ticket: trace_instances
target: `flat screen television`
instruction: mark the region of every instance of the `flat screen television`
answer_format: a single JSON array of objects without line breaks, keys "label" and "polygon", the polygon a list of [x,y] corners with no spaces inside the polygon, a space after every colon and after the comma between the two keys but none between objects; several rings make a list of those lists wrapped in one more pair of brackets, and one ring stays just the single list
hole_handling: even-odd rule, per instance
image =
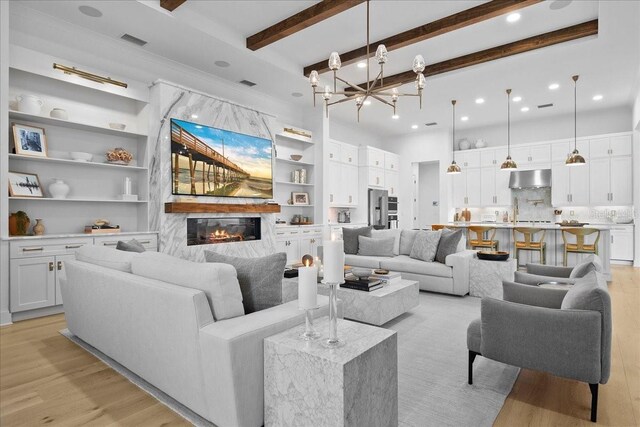
[{"label": "flat screen television", "polygon": [[172,195],[181,195],[250,198],[273,199],[272,166],[272,140],[234,132],[171,118]]}]

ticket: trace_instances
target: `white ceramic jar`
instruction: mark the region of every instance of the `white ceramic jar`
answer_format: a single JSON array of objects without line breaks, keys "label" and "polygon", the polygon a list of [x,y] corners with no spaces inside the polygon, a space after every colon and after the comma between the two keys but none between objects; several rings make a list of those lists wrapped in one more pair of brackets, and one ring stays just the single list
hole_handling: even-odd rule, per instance
[{"label": "white ceramic jar", "polygon": [[59,199],[65,199],[70,191],[70,187],[63,180],[54,178],[54,183],[50,184],[48,188],[52,198]]},{"label": "white ceramic jar", "polygon": [[471,148],[471,145],[469,141],[465,138],[465,139],[460,140],[458,144],[460,150],[467,150]]},{"label": "white ceramic jar", "polygon": [[41,114],[42,106],[43,108],[44,102],[40,98],[34,95],[28,94],[22,94],[17,97],[18,105],[18,110],[25,113],[30,114],[37,115]]},{"label": "white ceramic jar", "polygon": [[68,120],[68,116],[67,111],[61,108],[53,108],[50,113],[50,117],[63,120]]}]

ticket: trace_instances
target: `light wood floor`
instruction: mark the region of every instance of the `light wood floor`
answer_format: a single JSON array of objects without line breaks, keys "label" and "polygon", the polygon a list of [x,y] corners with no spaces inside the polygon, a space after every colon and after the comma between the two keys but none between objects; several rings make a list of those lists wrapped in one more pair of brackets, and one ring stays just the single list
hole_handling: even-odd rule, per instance
[{"label": "light wood floor", "polygon": [[[57,333],[66,326],[63,315],[54,316],[21,322],[0,329],[0,426],[63,425],[95,425],[160,426],[189,425],[184,420],[162,405],[88,353]],[[614,312],[612,355],[612,373],[609,383],[600,387],[598,426],[640,426],[640,292],[640,269],[613,266],[614,279],[610,286]],[[587,385],[523,369],[496,421],[495,426],[594,426],[589,421],[590,392]]]}]

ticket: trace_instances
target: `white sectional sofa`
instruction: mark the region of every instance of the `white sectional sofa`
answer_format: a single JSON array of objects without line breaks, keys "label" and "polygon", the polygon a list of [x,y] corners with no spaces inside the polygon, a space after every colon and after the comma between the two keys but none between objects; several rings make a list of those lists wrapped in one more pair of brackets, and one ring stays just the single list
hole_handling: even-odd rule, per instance
[{"label": "white sectional sofa", "polygon": [[[263,425],[263,339],[304,322],[304,315],[295,301],[257,312],[219,321],[215,320],[210,302],[204,291],[144,277],[131,273],[131,262],[138,254],[94,247],[82,249],[85,255],[98,250],[92,260],[66,262],[66,279],[62,284],[66,319],[70,332],[115,360],[137,375],[169,395],[201,416],[220,426],[235,426],[258,427]],[[224,264],[214,264],[219,266],[216,280],[236,280],[234,267]],[[318,296],[321,307],[316,316],[327,315],[327,297]],[[171,262],[165,262],[168,271],[172,268]]]}]

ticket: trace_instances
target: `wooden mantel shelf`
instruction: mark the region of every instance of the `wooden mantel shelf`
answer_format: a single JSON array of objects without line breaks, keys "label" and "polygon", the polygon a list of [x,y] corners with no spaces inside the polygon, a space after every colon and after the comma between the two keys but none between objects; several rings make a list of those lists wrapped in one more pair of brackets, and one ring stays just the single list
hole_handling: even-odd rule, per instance
[{"label": "wooden mantel shelf", "polygon": [[165,213],[281,213],[281,206],[277,204],[224,204],[204,203],[182,202],[169,202],[165,204]]}]

